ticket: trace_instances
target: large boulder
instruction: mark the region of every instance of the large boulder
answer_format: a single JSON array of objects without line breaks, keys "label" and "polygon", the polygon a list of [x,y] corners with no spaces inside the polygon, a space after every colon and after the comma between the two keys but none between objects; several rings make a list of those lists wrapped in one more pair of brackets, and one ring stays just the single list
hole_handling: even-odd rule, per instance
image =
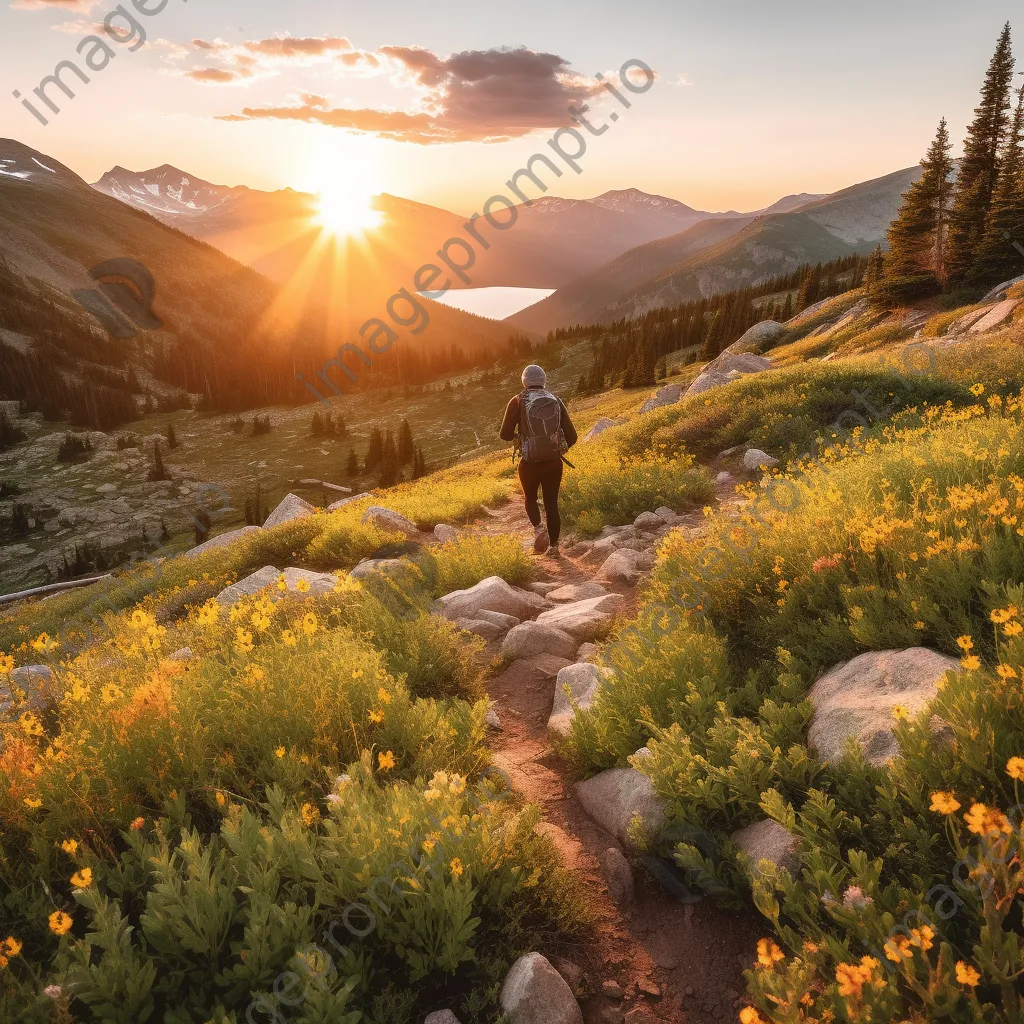
[{"label": "large boulder", "polygon": [[629,862],[621,851],[615,847],[610,847],[602,855],[600,861],[600,871],[614,902],[622,907],[632,904],[634,900],[634,880],[632,870]]},{"label": "large boulder", "polygon": [[212,550],[224,548],[245,537],[253,534],[263,532],[260,526],[249,525],[244,527],[225,533],[204,542],[190,549],[185,554],[186,558],[200,555]]},{"label": "large boulder", "polygon": [[577,663],[561,669],[556,678],[552,710],[548,722],[548,730],[562,736],[569,734],[577,708],[585,709],[591,707],[602,684],[613,677],[612,670],[589,663]]},{"label": "large boulder", "polygon": [[568,603],[602,596],[608,592],[601,584],[593,581],[588,581],[580,584],[564,584],[548,592],[546,596],[549,600],[559,603]]},{"label": "large boulder", "polygon": [[744,453],[743,460],[744,468],[751,472],[756,472],[761,470],[774,468],[779,464],[779,460],[773,457],[762,450],[754,448],[750,448]]},{"label": "large boulder", "polygon": [[898,746],[893,730],[895,722],[893,711],[899,705],[913,716],[926,708],[938,693],[938,684],[946,673],[960,669],[959,661],[926,648],[912,648],[907,650],[870,652],[836,666],[816,681],[808,694],[814,709],[808,737],[809,744],[824,763],[841,759],[850,740],[855,739],[868,763],[883,766],[898,756]]},{"label": "large boulder", "polygon": [[455,621],[455,625],[460,629],[474,634],[488,641],[497,640],[505,634],[506,630],[489,620],[479,619],[460,618]]},{"label": "large boulder", "polygon": [[666,406],[674,404],[680,400],[683,394],[683,390],[681,384],[669,384],[660,388],[643,403],[640,410],[641,414]]},{"label": "large boulder", "polygon": [[392,510],[379,506],[371,506],[363,513],[362,522],[370,524],[384,531],[402,533],[409,537],[416,537],[420,534],[417,526],[407,518]]},{"label": "large boulder", "polygon": [[483,609],[513,616],[520,620],[531,618],[551,605],[548,601],[536,594],[513,587],[500,577],[492,575],[471,588],[455,591],[438,599],[433,606],[435,612],[453,620],[460,618],[478,618],[476,613]]},{"label": "large boulder", "polygon": [[410,568],[408,562],[398,558],[385,558],[383,559],[365,559],[358,563],[349,573],[350,578],[360,581],[379,573],[388,574]]},{"label": "large boulder", "polygon": [[458,540],[459,534],[458,530],[453,526],[443,523],[439,523],[435,525],[433,532],[436,539],[442,543],[449,543]]},{"label": "large boulder", "polygon": [[539,654],[549,654],[565,658],[573,658],[578,647],[578,642],[570,635],[562,630],[533,621],[528,621],[512,627],[505,637],[502,648],[502,656],[510,660],[532,657]]},{"label": "large boulder", "polygon": [[1006,298],[1010,288],[1024,281],[1024,275],[1011,279],[995,286],[983,297],[981,301],[986,303],[991,302],[996,302]]},{"label": "large boulder", "polygon": [[544,612],[538,616],[537,622],[563,630],[581,642],[598,639],[606,635],[611,630],[615,615],[625,607],[625,599],[621,595],[612,593],[582,601],[559,606]]},{"label": "large boulder", "polygon": [[216,600],[221,604],[227,606],[233,605],[243,598],[253,595],[276,584],[282,571],[272,566],[265,566],[250,575],[227,587],[216,596]]},{"label": "large boulder", "polygon": [[737,353],[762,352],[776,343],[786,334],[786,328],[783,324],[770,320],[766,320],[752,326],[739,339],[724,350],[723,355]]},{"label": "large boulder", "polygon": [[593,440],[609,429],[622,423],[623,421],[605,417],[601,417],[594,425],[581,439],[585,443]]},{"label": "large boulder", "polygon": [[609,769],[576,785],[578,797],[586,812],[600,825],[619,840],[623,845],[632,846],[631,832],[637,825],[648,837],[656,837],[665,826],[666,802],[655,793],[651,780],[633,767]]},{"label": "large boulder", "polygon": [[286,592],[302,597],[317,597],[333,591],[337,584],[337,577],[333,574],[317,572],[301,568],[289,567],[283,570]]},{"label": "large boulder", "polygon": [[461,1024],[451,1009],[444,1009],[427,1015],[424,1019],[423,1024]]},{"label": "large boulder", "polygon": [[583,1015],[569,985],[545,957],[538,953],[529,953],[518,959],[507,975],[500,992],[499,1002],[502,1013],[509,1017],[511,1024],[583,1024]]},{"label": "large boulder", "polygon": [[1005,299],[997,304],[969,328],[968,334],[979,334],[994,330],[1007,321],[1019,304],[1019,299]]},{"label": "large boulder", "polygon": [[947,327],[945,338],[952,338],[964,334],[975,324],[993,310],[994,306],[988,305],[980,309],[971,310],[960,317]]},{"label": "large boulder", "polygon": [[655,512],[646,511],[639,514],[634,521],[633,526],[638,530],[645,532],[652,532],[661,529],[666,525],[666,521],[659,513]]},{"label": "large boulder", "polygon": [[370,496],[370,492],[362,492],[339,500],[327,506],[327,512],[334,512],[350,504]]},{"label": "large boulder", "polygon": [[766,861],[793,874],[798,870],[800,862],[799,856],[800,840],[772,819],[764,819],[747,826],[732,834],[731,841],[744,858],[747,872],[752,879],[756,879],[763,873],[762,862]]},{"label": "large boulder", "polygon": [[653,563],[653,556],[642,551],[638,551],[625,547],[620,547],[611,554],[600,567],[597,574],[598,578],[612,583],[631,584],[635,582],[643,572],[652,567]]},{"label": "large boulder", "polygon": [[0,676],[0,716],[5,717],[27,710],[41,716],[59,701],[58,685],[50,667],[43,665],[32,665],[15,668],[5,676]]},{"label": "large boulder", "polygon": [[264,524],[266,530],[283,524],[316,515],[316,508],[294,493],[288,493],[268,517]]}]

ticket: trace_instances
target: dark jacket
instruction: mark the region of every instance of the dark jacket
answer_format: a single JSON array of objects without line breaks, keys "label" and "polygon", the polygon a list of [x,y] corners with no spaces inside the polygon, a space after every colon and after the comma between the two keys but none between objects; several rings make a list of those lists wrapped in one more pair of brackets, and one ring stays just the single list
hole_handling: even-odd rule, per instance
[{"label": "dark jacket", "polygon": [[[499,435],[502,440],[510,442],[515,441],[520,421],[520,406],[519,395],[515,395],[509,402],[506,408]],[[578,441],[578,436],[564,404],[559,398],[559,405],[561,417],[561,428],[566,441],[567,447],[571,448]]]}]

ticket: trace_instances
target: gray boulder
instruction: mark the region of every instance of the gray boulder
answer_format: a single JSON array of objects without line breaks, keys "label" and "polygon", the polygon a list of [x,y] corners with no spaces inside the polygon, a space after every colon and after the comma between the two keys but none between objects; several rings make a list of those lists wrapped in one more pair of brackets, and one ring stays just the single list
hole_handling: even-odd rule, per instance
[{"label": "gray boulder", "polygon": [[547,599],[559,603],[568,603],[602,596],[608,592],[601,584],[593,581],[589,581],[581,584],[566,584],[547,592]]},{"label": "gray boulder", "polygon": [[770,320],[765,320],[751,327],[739,339],[724,350],[723,355],[736,353],[757,352],[763,351],[777,342],[786,335],[786,328],[783,324]]},{"label": "gray boulder", "polygon": [[569,985],[545,957],[538,953],[529,953],[517,960],[506,977],[500,993],[499,1002],[501,1011],[509,1017],[512,1024],[583,1024],[583,1015]]},{"label": "gray boulder", "polygon": [[779,460],[769,455],[760,449],[751,448],[746,450],[743,457],[743,464],[746,469],[751,472],[756,472],[760,470],[774,468],[779,464]]},{"label": "gray boulder", "polygon": [[1020,300],[1012,299],[1004,299],[995,306],[969,328],[968,334],[980,334],[994,330],[1005,323],[1017,308]]},{"label": "gray boulder", "polygon": [[632,846],[631,831],[635,823],[647,837],[656,837],[664,827],[666,814],[666,802],[655,793],[651,780],[633,767],[609,769],[576,785],[576,791],[584,810],[601,826],[626,846]]},{"label": "gray boulder", "polygon": [[659,517],[663,523],[671,525],[675,523],[680,517],[676,512],[665,506],[660,506],[655,511],[655,515]]},{"label": "gray boulder", "polygon": [[595,663],[599,655],[599,649],[597,645],[593,643],[588,642],[579,646],[576,652],[575,660],[578,664],[584,662],[591,663]]},{"label": "gray boulder", "polygon": [[641,552],[625,547],[620,547],[611,554],[600,567],[597,574],[598,578],[612,583],[631,584],[637,580],[645,569],[650,567],[651,560]]},{"label": "gray boulder", "polygon": [[476,612],[476,617],[481,620],[490,622],[499,627],[505,631],[510,630],[514,627],[519,625],[521,620],[517,617],[499,612],[491,611],[487,609],[481,609]]},{"label": "gray boulder", "polygon": [[607,430],[622,423],[623,421],[605,417],[601,417],[594,425],[581,439],[584,442],[590,442]]},{"label": "gray boulder", "polygon": [[295,521],[315,515],[316,508],[294,493],[288,493],[268,517],[264,524],[264,529],[270,529],[288,522]]},{"label": "gray boulder", "polygon": [[395,511],[379,506],[371,506],[363,513],[362,522],[370,524],[384,531],[402,533],[409,537],[418,537],[419,531],[416,525],[408,519]]},{"label": "gray boulder", "polygon": [[347,505],[370,496],[370,492],[362,492],[339,500],[327,506],[327,512],[334,512],[345,507]]},{"label": "gray boulder", "polygon": [[569,734],[577,708],[585,709],[591,707],[602,683],[606,682],[613,677],[613,671],[590,663],[577,663],[561,669],[556,677],[552,710],[548,722],[548,730],[562,736]]},{"label": "gray boulder", "polygon": [[497,639],[503,636],[506,631],[500,626],[490,621],[482,619],[459,618],[455,620],[455,624],[458,628],[476,635],[488,641]]},{"label": "gray boulder", "polygon": [[0,716],[9,716],[13,713],[28,710],[37,715],[41,715],[48,711],[59,699],[57,683],[50,667],[43,665],[31,665],[16,668],[0,679]]},{"label": "gray boulder", "polygon": [[893,709],[900,705],[913,716],[925,709],[937,695],[939,682],[947,672],[960,670],[959,661],[926,648],[912,648],[901,651],[869,652],[836,666],[816,681],[808,694],[814,709],[808,737],[809,744],[822,762],[833,762],[842,758],[849,740],[856,741],[868,762],[882,767],[898,756],[898,746],[894,733]]},{"label": "gray boulder", "polygon": [[766,819],[754,823],[732,834],[731,841],[743,857],[746,869],[751,879],[756,879],[763,873],[762,862],[766,861],[793,874],[798,870],[800,864],[799,853],[801,841],[772,819]]},{"label": "gray boulder", "polygon": [[459,1020],[449,1008],[444,1010],[436,1011],[428,1015],[424,1020],[423,1024],[460,1024]]},{"label": "gray boulder", "polygon": [[280,570],[272,566],[266,566],[222,590],[215,598],[221,604],[227,606],[233,605],[241,599],[255,594],[275,584],[281,574]]},{"label": "gray boulder", "polygon": [[451,525],[440,523],[435,525],[433,532],[436,539],[443,543],[448,543],[456,541],[459,536],[457,529]]},{"label": "gray boulder", "polygon": [[719,486],[726,486],[734,482],[734,478],[731,473],[723,470],[716,475],[716,484]]},{"label": "gray boulder", "polygon": [[669,384],[660,388],[643,403],[640,410],[641,414],[663,407],[674,404],[680,400],[683,394],[683,390],[681,384]]},{"label": "gray boulder", "polygon": [[250,525],[225,533],[204,542],[190,549],[185,554],[186,558],[200,555],[212,550],[224,548],[245,537],[253,534],[262,532],[262,528],[257,526]]},{"label": "gray boulder", "polygon": [[1024,281],[1024,276],[1019,276],[997,285],[993,288],[983,297],[981,301],[987,303],[1000,301],[1006,298],[1008,290],[1015,285]]},{"label": "gray boulder", "polygon": [[333,591],[337,583],[337,578],[332,574],[316,572],[300,568],[288,567],[283,570],[287,593],[302,597],[317,597]]},{"label": "gray boulder", "polygon": [[550,654],[564,658],[574,658],[578,643],[574,638],[562,630],[533,621],[528,621],[512,627],[505,637],[502,648],[502,656],[511,660],[533,657],[539,654]]},{"label": "gray boulder", "polygon": [[435,612],[453,620],[460,618],[475,618],[478,611],[484,609],[510,615],[520,620],[531,618],[539,612],[549,607],[550,603],[539,595],[513,587],[500,577],[492,575],[471,588],[455,591],[437,600],[434,605]]},{"label": "gray boulder", "polygon": [[393,558],[386,559],[365,559],[357,564],[349,573],[352,578],[358,580],[363,580],[377,573],[383,573],[387,574],[407,567],[407,563],[403,559]]},{"label": "gray boulder", "polygon": [[625,599],[619,594],[608,594],[603,596],[559,606],[544,612],[538,616],[537,622],[563,630],[580,642],[598,639],[606,635],[611,630],[615,615],[625,607]]},{"label": "gray boulder", "polygon": [[631,867],[628,860],[618,848],[610,847],[602,855],[600,861],[600,871],[614,902],[621,906],[628,906],[634,902],[634,879]]},{"label": "gray boulder", "polygon": [[336,577],[331,574],[319,573],[304,569],[292,567],[287,568],[282,571],[272,566],[266,566],[256,572],[221,591],[216,599],[220,604],[231,605],[244,597],[251,596],[266,588],[274,587],[276,592],[278,580],[283,574],[287,592],[291,595],[305,598],[320,596],[333,590],[336,584]]},{"label": "gray boulder", "polygon": [[664,527],[666,520],[662,516],[655,512],[651,512],[647,511],[642,513],[635,519],[633,524],[636,529],[647,532],[650,532]]},{"label": "gray boulder", "polygon": [[535,582],[528,585],[531,591],[543,597],[545,597],[554,591],[559,589],[562,585],[556,582]]},{"label": "gray boulder", "polygon": [[179,649],[167,656],[170,661],[188,662],[194,660],[194,654],[190,647],[185,646]]}]

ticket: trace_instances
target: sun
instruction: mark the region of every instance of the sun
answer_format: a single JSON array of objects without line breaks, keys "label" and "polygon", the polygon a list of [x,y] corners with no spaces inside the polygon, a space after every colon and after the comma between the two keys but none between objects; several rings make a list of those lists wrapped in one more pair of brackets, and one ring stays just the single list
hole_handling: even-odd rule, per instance
[{"label": "sun", "polygon": [[374,208],[372,194],[340,184],[335,187],[321,188],[318,197],[317,217],[325,231],[336,236],[349,236],[363,233],[379,226],[382,220],[380,212]]}]

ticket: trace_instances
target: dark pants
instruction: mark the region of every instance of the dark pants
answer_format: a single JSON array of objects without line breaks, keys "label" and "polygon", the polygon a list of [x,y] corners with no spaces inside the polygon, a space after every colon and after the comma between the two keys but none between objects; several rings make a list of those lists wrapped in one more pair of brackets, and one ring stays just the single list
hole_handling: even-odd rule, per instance
[{"label": "dark pants", "polygon": [[558,496],[563,470],[561,458],[534,462],[520,461],[518,468],[519,477],[524,491],[526,512],[530,521],[535,528],[541,524],[541,516],[538,504],[538,489],[542,489],[547,529],[552,544],[557,544],[560,534],[560,517],[558,507]]}]

